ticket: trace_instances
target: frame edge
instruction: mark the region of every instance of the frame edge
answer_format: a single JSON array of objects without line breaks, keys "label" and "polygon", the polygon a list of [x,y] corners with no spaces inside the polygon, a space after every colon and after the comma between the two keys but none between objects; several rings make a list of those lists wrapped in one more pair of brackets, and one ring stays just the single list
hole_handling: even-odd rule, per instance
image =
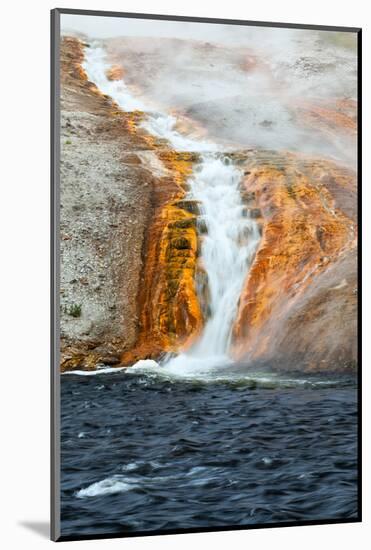
[{"label": "frame edge", "polygon": [[60,155],[59,132],[59,104],[60,90],[59,75],[60,23],[60,9],[52,9],[51,14],[50,58],[51,78],[50,125],[50,167],[51,183],[50,192],[51,238],[50,242],[51,276],[50,284],[51,288],[51,306],[50,310],[51,318],[51,414],[50,437],[51,449],[50,458],[51,462],[50,467],[51,486],[50,495],[50,539],[57,542],[60,538],[60,440],[59,436],[60,402],[59,392],[60,388],[58,368],[59,348],[59,310],[58,305],[59,283],[58,275],[59,271],[59,205],[59,174],[58,167]]}]

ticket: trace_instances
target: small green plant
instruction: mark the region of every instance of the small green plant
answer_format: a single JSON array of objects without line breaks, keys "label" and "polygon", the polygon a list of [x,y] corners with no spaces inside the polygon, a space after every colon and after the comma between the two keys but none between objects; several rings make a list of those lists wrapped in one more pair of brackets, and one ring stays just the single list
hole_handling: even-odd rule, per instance
[{"label": "small green plant", "polygon": [[75,318],[77,318],[81,316],[82,308],[81,304],[73,304],[68,307],[66,305],[65,309],[65,313]]},{"label": "small green plant", "polygon": [[65,141],[65,145],[71,145],[72,144],[71,139],[70,141],[69,139]]}]

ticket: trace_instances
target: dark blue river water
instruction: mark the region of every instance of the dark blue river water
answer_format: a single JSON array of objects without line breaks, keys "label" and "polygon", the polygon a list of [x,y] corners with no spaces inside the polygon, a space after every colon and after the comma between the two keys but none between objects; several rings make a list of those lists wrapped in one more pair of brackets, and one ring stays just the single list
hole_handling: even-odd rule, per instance
[{"label": "dark blue river water", "polygon": [[357,452],[356,441],[357,423],[356,388],[346,379],[336,382],[335,387],[317,380],[287,383],[231,380],[215,382],[164,380],[156,377],[119,372],[95,376],[62,375],[61,392],[61,447],[62,451],[61,492],[62,535],[77,536],[126,532],[236,526],[278,522],[354,518],[357,513]]}]

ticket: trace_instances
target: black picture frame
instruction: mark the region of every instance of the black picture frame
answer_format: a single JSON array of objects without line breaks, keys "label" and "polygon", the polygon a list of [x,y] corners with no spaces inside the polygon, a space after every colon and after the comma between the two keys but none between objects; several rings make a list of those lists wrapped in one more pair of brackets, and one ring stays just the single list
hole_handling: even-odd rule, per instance
[{"label": "black picture frame", "polygon": [[59,175],[60,149],[60,60],[60,16],[64,14],[76,15],[187,22],[292,29],[300,29],[355,33],[357,37],[357,71],[358,127],[357,140],[358,226],[362,228],[362,29],[357,27],[329,26],[310,24],[280,23],[230,19],[207,18],[167,15],[88,10],[56,8],[51,11],[51,147],[50,151],[51,161],[51,280],[51,417],[51,506],[51,540],[59,541],[85,540],[209,532],[230,531],[316,525],[355,523],[362,521],[362,238],[360,230],[358,237],[358,352],[357,393],[358,426],[357,431],[358,482],[358,513],[356,518],[291,521],[266,523],[243,526],[239,525],[147,531],[143,531],[72,536],[61,535],[60,526],[60,384],[59,361],[60,357],[59,340],[60,336],[59,323],[59,292],[60,288],[59,219],[60,182]]}]

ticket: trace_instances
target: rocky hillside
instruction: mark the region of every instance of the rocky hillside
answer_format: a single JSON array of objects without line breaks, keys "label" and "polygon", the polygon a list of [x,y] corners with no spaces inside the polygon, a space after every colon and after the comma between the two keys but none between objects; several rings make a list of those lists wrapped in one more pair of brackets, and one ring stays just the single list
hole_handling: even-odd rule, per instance
[{"label": "rocky hillside", "polygon": [[354,366],[357,358],[357,265],[356,246],[357,242],[356,181],[354,172],[330,162],[292,154],[281,154],[269,152],[248,152],[243,163],[250,168],[245,172],[244,191],[246,201],[256,207],[262,228],[262,240],[241,295],[238,314],[234,327],[234,355],[239,361],[265,363],[271,367],[319,370],[345,369]]}]

